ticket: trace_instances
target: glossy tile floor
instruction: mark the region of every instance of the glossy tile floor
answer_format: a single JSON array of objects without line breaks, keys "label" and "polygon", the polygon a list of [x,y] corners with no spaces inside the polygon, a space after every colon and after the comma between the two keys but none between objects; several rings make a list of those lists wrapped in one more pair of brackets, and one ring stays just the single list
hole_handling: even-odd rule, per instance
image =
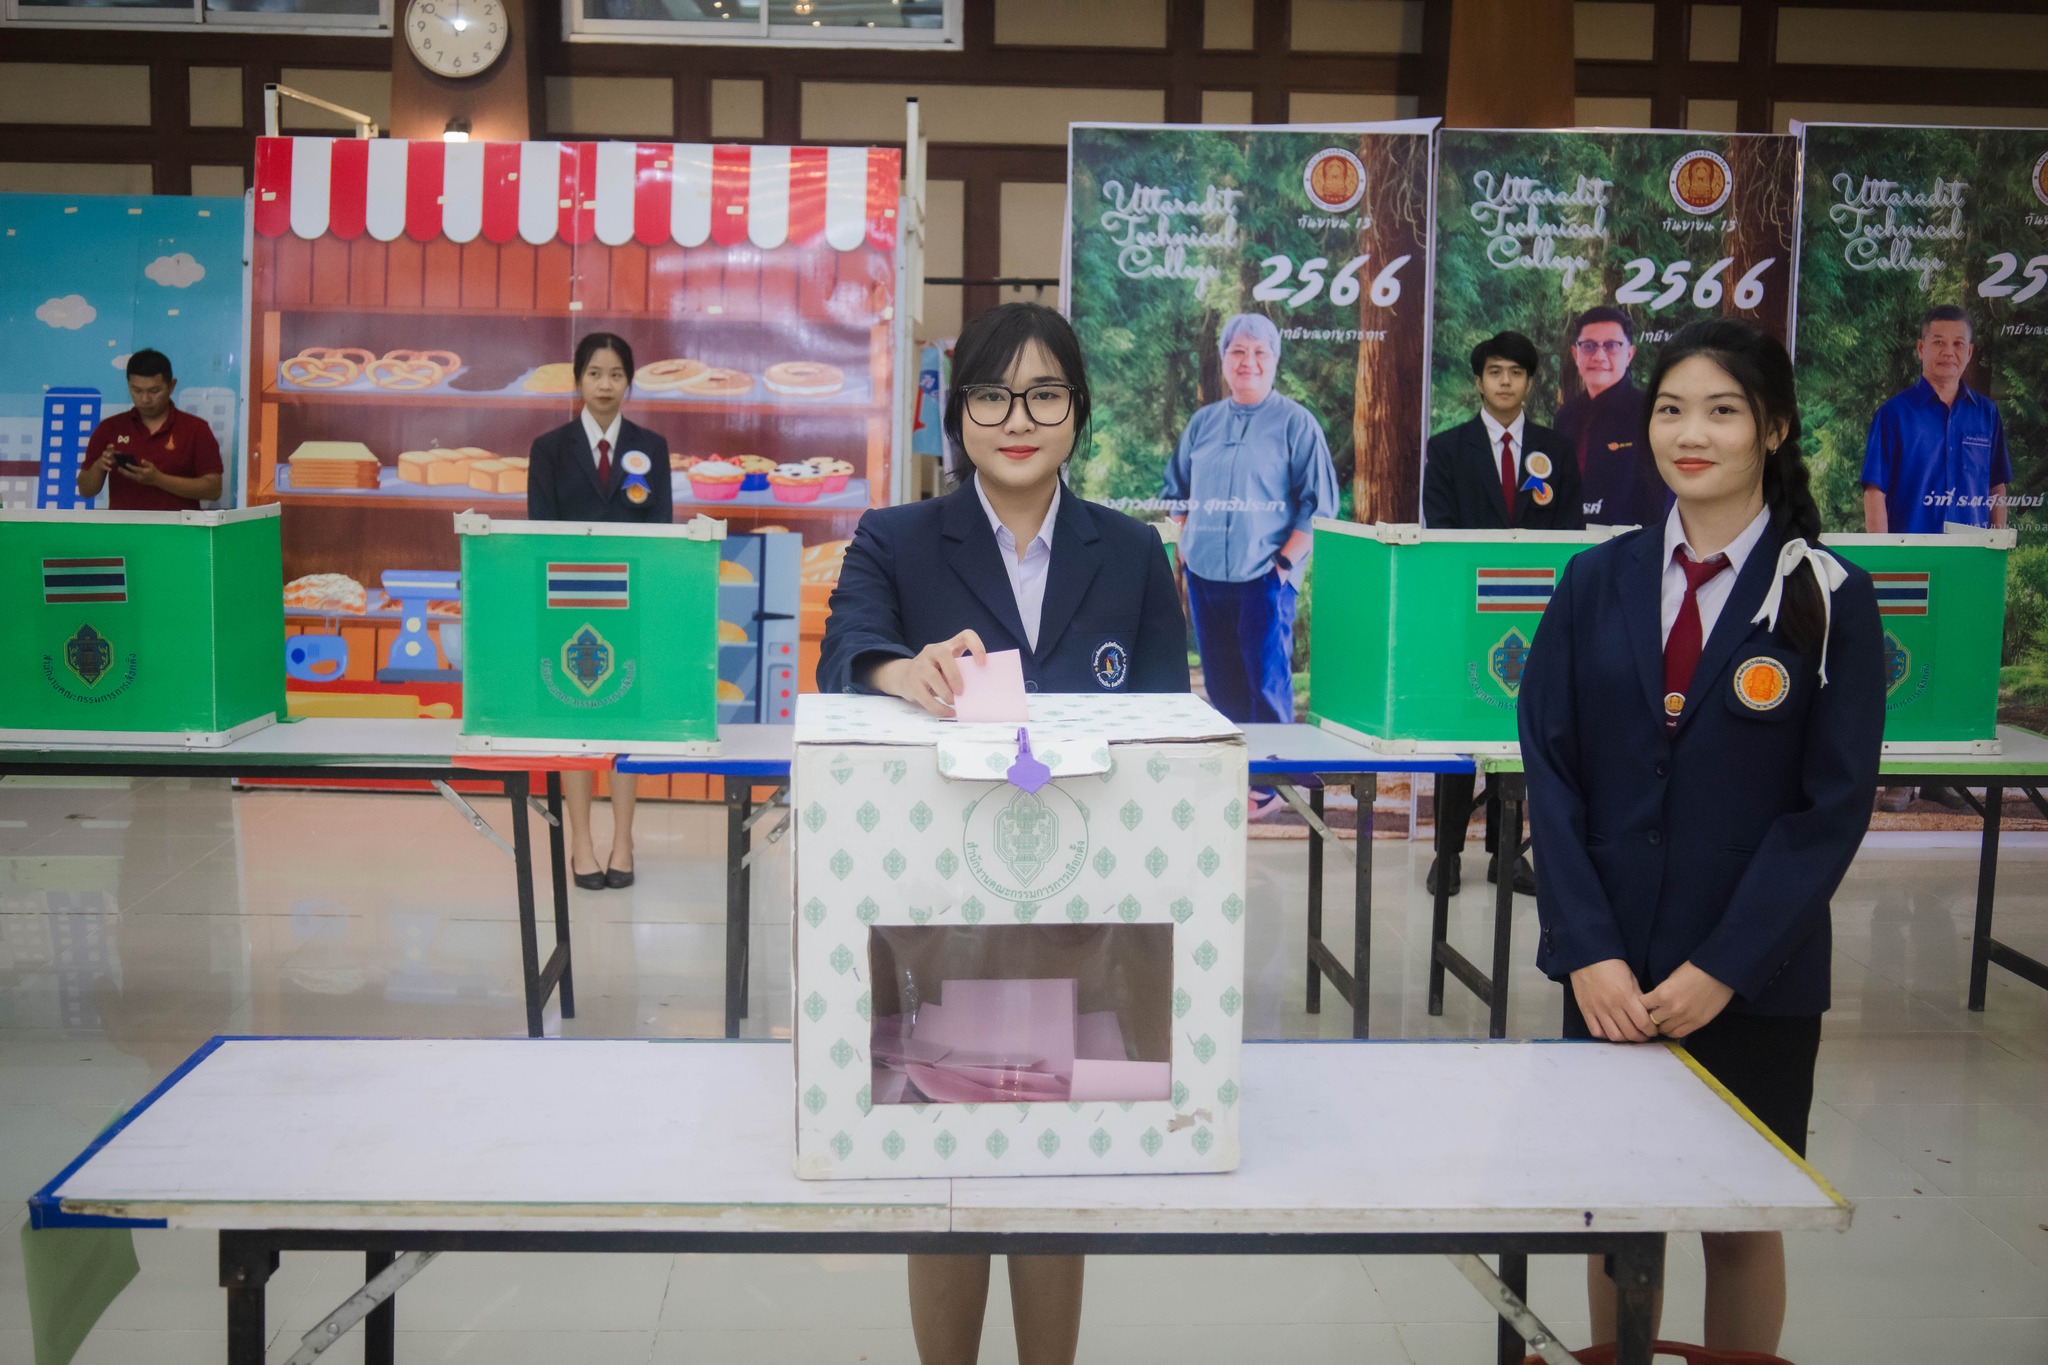
[{"label": "glossy tile floor", "polygon": [[[0,1363],[30,1359],[19,1245],[24,1197],[210,1034],[506,1035],[523,1030],[507,859],[436,797],[229,791],[221,782],[33,782],[0,782]],[[1811,1142],[1814,1162],[1858,1205],[1852,1232],[1792,1237],[1788,1356],[1804,1365],[1942,1361],[2013,1365],[2048,1362],[2048,995],[1994,968],[1987,1013],[1963,1010],[1975,852],[1971,835],[1890,836],[1861,855],[1837,903],[1836,1006],[1826,1021]],[[884,1258],[444,1256],[399,1297],[403,1362],[912,1362],[900,1260]],[[1465,1282],[1440,1259],[1098,1258],[1089,1269],[1083,1361],[1490,1362],[1492,1321]],[[641,809],[639,886],[629,892],[575,893],[579,1036],[715,1035],[721,1026],[723,815],[712,808],[652,804]],[[135,1238],[143,1268],[78,1355],[82,1365],[221,1361],[224,1311],[210,1236],[147,1230]],[[1247,1030],[1255,1037],[1342,1036],[1344,1012],[1304,1012],[1304,844],[1264,839],[1252,845]],[[1476,1036],[1485,1030],[1478,1003],[1454,989],[1443,1018],[1425,1013],[1426,848],[1382,840],[1375,847],[1374,1029],[1384,1036]],[[361,1281],[359,1257],[289,1254],[272,1286],[273,1361]],[[787,1018],[788,905],[784,865],[771,858],[758,885],[751,1032],[767,1033]],[[2005,849],[1998,934],[2023,950],[2048,958],[2048,840],[2022,835]],[[1510,1032],[1554,1035],[1558,994],[1530,966],[1534,908],[1521,901]],[[1572,1343],[1585,1339],[1581,1265],[1552,1257],[1533,1263],[1534,1305]],[[1698,1340],[1701,1273],[1697,1241],[1673,1239],[1666,1336]],[[1484,944],[1490,896],[1474,849],[1453,935],[1475,956]],[[983,1359],[1015,1360],[1007,1298],[997,1274]],[[324,1358],[359,1362],[359,1333]]]}]

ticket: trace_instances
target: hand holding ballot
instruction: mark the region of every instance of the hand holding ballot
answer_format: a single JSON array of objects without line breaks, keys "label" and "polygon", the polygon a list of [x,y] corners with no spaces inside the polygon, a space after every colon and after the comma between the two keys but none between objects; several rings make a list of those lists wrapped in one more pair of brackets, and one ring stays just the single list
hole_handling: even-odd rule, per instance
[{"label": "hand holding ballot", "polygon": [[874,690],[902,698],[941,718],[953,716],[953,704],[963,685],[959,657],[970,653],[979,664],[988,654],[978,634],[970,629],[926,646],[912,657],[892,659],[872,669],[867,682]]}]

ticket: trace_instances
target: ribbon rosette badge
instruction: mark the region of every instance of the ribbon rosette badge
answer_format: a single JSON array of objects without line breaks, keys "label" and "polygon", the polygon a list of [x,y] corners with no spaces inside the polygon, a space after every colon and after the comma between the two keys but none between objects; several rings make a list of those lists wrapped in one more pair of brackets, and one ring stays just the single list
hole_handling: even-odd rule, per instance
[{"label": "ribbon rosette badge", "polygon": [[636,505],[644,503],[650,495],[647,477],[652,467],[652,460],[645,452],[635,450],[624,453],[619,464],[626,475],[625,492],[630,502]]}]

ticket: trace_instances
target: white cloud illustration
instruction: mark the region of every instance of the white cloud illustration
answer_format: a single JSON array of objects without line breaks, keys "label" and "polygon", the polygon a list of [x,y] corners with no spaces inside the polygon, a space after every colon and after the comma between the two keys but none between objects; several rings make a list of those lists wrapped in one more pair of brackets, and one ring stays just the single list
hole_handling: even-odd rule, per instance
[{"label": "white cloud illustration", "polygon": [[93,322],[97,316],[97,310],[80,294],[49,298],[35,310],[37,319],[54,328],[78,330]]},{"label": "white cloud illustration", "polygon": [[187,288],[205,277],[206,269],[189,253],[180,252],[155,259],[145,269],[146,276],[159,285],[174,288]]},{"label": "white cloud illustration", "polygon": [[127,363],[131,357],[131,353],[125,353],[113,357],[111,363],[114,368],[125,373]]}]

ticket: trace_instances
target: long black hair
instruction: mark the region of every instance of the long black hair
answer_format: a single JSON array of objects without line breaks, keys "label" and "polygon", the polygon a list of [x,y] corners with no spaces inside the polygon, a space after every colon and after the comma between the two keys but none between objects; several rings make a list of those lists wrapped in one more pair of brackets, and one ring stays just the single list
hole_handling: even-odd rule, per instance
[{"label": "long black hair", "polygon": [[[1817,548],[1822,525],[1800,446],[1802,432],[1791,359],[1781,342],[1743,322],[1725,319],[1704,319],[1684,325],[1659,353],[1646,386],[1643,419],[1646,442],[1660,387],[1671,370],[1685,360],[1702,356],[1727,373],[1742,389],[1754,419],[1763,463],[1762,494],[1778,544],[1800,537]],[[1786,581],[1776,633],[1785,644],[1807,655],[1819,651],[1824,637],[1824,589],[1809,565]],[[1784,437],[1775,448],[1762,447],[1772,427],[1783,423]]]},{"label": "long black hair", "polygon": [[1069,459],[1084,447],[1092,403],[1080,342],[1065,316],[1040,304],[1019,301],[1003,304],[976,317],[964,327],[954,345],[952,374],[942,421],[948,449],[946,472],[949,479],[958,483],[972,467],[965,452],[962,430],[966,389],[977,385],[1006,384],[1008,371],[1021,351],[1032,342],[1038,342],[1061,369],[1067,383],[1073,386],[1072,413],[1075,440]]}]

